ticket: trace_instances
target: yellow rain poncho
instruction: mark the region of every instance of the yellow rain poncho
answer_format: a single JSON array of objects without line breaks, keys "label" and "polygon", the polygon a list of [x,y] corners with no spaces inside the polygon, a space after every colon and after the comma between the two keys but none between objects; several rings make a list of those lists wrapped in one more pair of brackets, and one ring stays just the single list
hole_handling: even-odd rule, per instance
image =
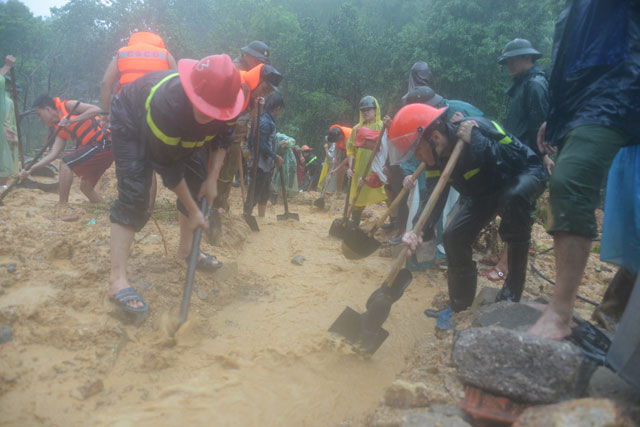
[{"label": "yellow rain poncho", "polygon": [[[365,170],[373,151],[362,147],[357,148],[355,145],[355,138],[357,133],[357,129],[364,126],[362,112],[360,112],[360,119],[358,124],[354,128],[346,143],[347,156],[355,156],[354,167],[354,175],[351,183],[350,198],[350,202],[353,203],[353,199],[358,185],[358,179],[363,176]],[[357,201],[355,202],[354,206],[361,207],[379,203],[387,199],[387,197],[383,186],[376,188],[371,188],[365,184],[362,189]],[[376,116],[374,122],[365,126],[375,131],[381,131],[383,126],[379,105],[376,98]]]}]

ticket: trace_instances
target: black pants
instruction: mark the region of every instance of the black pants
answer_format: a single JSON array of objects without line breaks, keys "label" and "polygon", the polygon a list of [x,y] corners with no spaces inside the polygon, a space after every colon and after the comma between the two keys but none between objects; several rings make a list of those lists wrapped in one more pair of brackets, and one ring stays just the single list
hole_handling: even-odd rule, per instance
[{"label": "black pants", "polygon": [[459,210],[445,230],[443,236],[443,244],[446,251],[449,269],[468,269],[472,264],[472,245],[480,231],[499,213],[502,219],[499,229],[499,234],[504,242],[517,244],[529,242],[533,221],[532,215],[535,209],[535,202],[545,189],[545,181],[535,173],[523,173],[503,190],[486,197],[475,197],[463,196],[460,200]]},{"label": "black pants", "polygon": [[244,207],[244,212],[248,213],[254,208],[256,204],[262,205],[266,205],[270,197],[271,193],[271,189],[272,171],[266,172],[257,167],[257,173],[255,185],[255,190],[253,200],[251,204],[248,196]]},{"label": "black pants", "polygon": [[[394,199],[399,194],[403,187],[403,181],[405,177],[405,173],[400,165],[395,165],[393,166],[389,166],[390,173],[388,179],[388,187]],[[409,193],[408,191],[397,206],[397,213],[395,219],[397,228],[404,229],[407,223],[409,213],[409,209],[407,203]]]}]

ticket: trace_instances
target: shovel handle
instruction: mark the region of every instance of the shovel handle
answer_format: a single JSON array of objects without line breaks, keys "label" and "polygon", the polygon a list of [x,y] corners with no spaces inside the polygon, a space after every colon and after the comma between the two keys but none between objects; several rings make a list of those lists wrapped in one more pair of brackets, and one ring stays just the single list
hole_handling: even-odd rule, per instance
[{"label": "shovel handle", "polygon": [[281,187],[282,194],[285,211],[285,215],[289,214],[287,197],[287,193],[284,178],[283,171],[283,167],[281,164],[279,167],[279,171]]},{"label": "shovel handle", "polygon": [[[372,164],[377,154],[380,147],[383,135],[387,128],[386,124],[384,124],[378,135],[375,146],[362,176],[362,178],[367,178],[369,175],[371,170]],[[346,218],[348,219],[351,215],[351,213],[358,199],[362,189],[365,185],[364,182],[359,182],[351,204],[347,213]],[[346,220],[342,226],[346,227]]]},{"label": "shovel handle", "polygon": [[[200,250],[199,250],[203,227],[197,227],[194,234],[190,255],[188,261],[188,266],[187,277],[180,310],[179,325],[180,326],[186,321],[188,313],[193,286],[196,266],[199,256]],[[208,214],[208,205],[206,197],[202,197],[201,210],[206,218]]]},{"label": "shovel handle", "polygon": [[257,108],[256,119],[254,122],[254,145],[255,143],[254,151],[254,155],[252,171],[252,179],[251,179],[248,197],[249,205],[250,209],[248,213],[250,215],[253,209],[253,205],[255,194],[256,178],[260,152],[260,120],[262,113],[262,104],[256,100],[257,104]]},{"label": "shovel handle", "polygon": [[[397,206],[404,197],[408,190],[403,185],[403,187],[391,204],[387,209],[383,215],[377,222],[374,226],[369,233],[369,237],[373,237],[375,233],[382,225],[386,219]],[[412,175],[411,178],[415,181],[418,177],[426,168],[426,165],[423,161]]]},{"label": "shovel handle", "polygon": [[[464,148],[464,142],[459,138],[442,173],[421,214],[417,222],[414,226],[412,230],[416,234],[420,233],[425,224],[432,213],[442,192],[446,186],[451,175]],[[408,246],[404,245],[394,262],[385,282],[390,287],[406,260],[408,250]]]},{"label": "shovel handle", "polygon": [[246,192],[244,178],[243,163],[243,159],[242,150],[239,157],[238,155],[238,170],[239,178],[241,186],[241,192],[243,204],[245,202],[246,198]]}]

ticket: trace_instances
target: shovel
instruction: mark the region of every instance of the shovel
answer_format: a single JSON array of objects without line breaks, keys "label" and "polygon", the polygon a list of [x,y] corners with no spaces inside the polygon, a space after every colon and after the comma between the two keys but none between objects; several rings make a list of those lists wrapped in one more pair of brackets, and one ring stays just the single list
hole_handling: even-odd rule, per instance
[{"label": "shovel", "polygon": [[[171,337],[184,324],[188,316],[191,296],[194,282],[196,266],[200,252],[200,243],[202,235],[202,227],[197,227],[194,233],[193,241],[188,263],[187,277],[182,300],[178,317],[171,326],[172,330],[168,331]],[[206,197],[203,197],[201,204],[201,210],[205,216],[208,214],[208,205]]]},{"label": "shovel", "polygon": [[330,183],[330,180],[334,178],[335,174],[329,174],[331,175],[327,178],[320,197],[313,202],[314,206],[320,209],[324,209],[325,207],[325,195]]},{"label": "shovel", "polygon": [[334,219],[330,227],[329,234],[334,237],[342,239],[344,236],[345,229],[342,224],[347,222],[348,218],[347,216],[349,204],[351,184],[351,177],[347,184],[347,189],[344,208],[343,217],[341,218]]},{"label": "shovel", "polygon": [[[371,294],[366,304],[366,312],[360,314],[348,306],[330,327],[329,332],[342,336],[353,345],[357,352],[367,355],[372,355],[382,344],[390,333],[381,327],[389,315],[392,304],[400,298],[412,280],[412,275],[406,268],[402,268],[406,260],[408,247],[404,246],[392,265],[391,270],[380,287]],[[449,178],[465,145],[462,140],[458,140],[444,169],[426,205],[413,229],[414,233],[419,234],[433,211],[442,192],[446,186]]]},{"label": "shovel", "polygon": [[[345,232],[342,248],[343,255],[348,259],[360,259],[369,256],[379,248],[380,243],[373,237],[378,229],[384,224],[385,220],[401,201],[407,192],[407,189],[403,187],[392,203],[380,219],[376,223],[372,229],[367,233],[358,227],[356,228],[348,228]],[[423,161],[413,174],[411,178],[415,181],[424,170],[426,166]]]},{"label": "shovel", "polygon": [[[3,201],[7,194],[20,184],[20,180],[19,177],[16,177],[13,183],[6,188],[0,195],[0,206],[3,206]],[[37,163],[40,158],[44,153],[49,146],[49,143],[46,143],[38,153],[34,157],[25,168],[26,169],[30,168]],[[66,117],[68,118],[75,113],[76,109],[80,105],[80,101],[77,101],[75,105],[71,111]],[[62,129],[59,125],[58,128],[53,135],[50,141],[54,142],[58,134]]]},{"label": "shovel", "polygon": [[285,209],[285,213],[281,215],[277,215],[277,220],[281,221],[282,220],[295,219],[293,220],[299,221],[299,216],[297,213],[293,213],[289,212],[288,208],[287,193],[284,178],[282,164],[279,167],[279,172],[282,192],[284,205]]},{"label": "shovel", "polygon": [[257,172],[260,152],[260,120],[262,112],[262,104],[258,102],[254,132],[254,155],[252,173],[252,178],[250,184],[248,198],[247,197],[249,209],[243,213],[243,217],[252,231],[259,233],[260,229],[255,218],[252,214],[254,201]]}]

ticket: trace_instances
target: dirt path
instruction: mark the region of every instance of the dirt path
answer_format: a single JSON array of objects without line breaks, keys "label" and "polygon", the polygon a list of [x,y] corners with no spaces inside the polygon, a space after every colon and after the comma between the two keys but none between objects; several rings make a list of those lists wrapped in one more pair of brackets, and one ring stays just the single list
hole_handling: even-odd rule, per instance
[{"label": "dirt path", "polygon": [[[237,273],[223,281],[198,272],[189,326],[180,331],[176,346],[168,347],[157,329],[159,317],[180,302],[186,267],[172,256],[178,240],[170,193],[162,191],[156,215],[167,238],[169,257],[165,258],[161,239],[152,221],[137,235],[129,267],[130,278],[152,308],[148,319],[139,327],[125,325],[109,315],[113,308],[104,300],[109,264],[109,231],[107,210],[81,204],[79,222],[67,223],[57,220],[54,207],[57,196],[34,190],[18,190],[0,210],[0,264],[15,263],[18,271],[9,274],[0,266],[0,325],[11,325],[15,340],[0,347],[0,409],[3,425],[233,425],[325,426],[337,424],[344,419],[357,421],[380,400],[383,391],[406,366],[406,359],[418,339],[433,334],[433,323],[421,314],[436,293],[446,287],[442,273],[418,273],[411,287],[393,309],[385,326],[392,334],[373,358],[365,361],[328,337],[326,330],[347,304],[362,312],[367,296],[380,284],[391,259],[374,256],[355,262],[346,260],[339,250],[340,242],[326,235],[331,221],[342,207],[333,205],[333,212],[313,212],[308,201],[290,207],[302,217],[300,222],[274,220],[283,207],[269,208],[260,233],[251,233],[238,216],[227,220],[221,247],[205,247],[229,264],[237,262]],[[108,198],[114,196],[114,178],[110,175],[103,186]],[[294,255],[304,255],[307,261],[300,267],[289,262]],[[79,389],[92,382],[95,395],[85,397]],[[72,201],[77,206],[83,201],[75,186]],[[239,212],[239,197],[234,190],[234,212]]]}]

